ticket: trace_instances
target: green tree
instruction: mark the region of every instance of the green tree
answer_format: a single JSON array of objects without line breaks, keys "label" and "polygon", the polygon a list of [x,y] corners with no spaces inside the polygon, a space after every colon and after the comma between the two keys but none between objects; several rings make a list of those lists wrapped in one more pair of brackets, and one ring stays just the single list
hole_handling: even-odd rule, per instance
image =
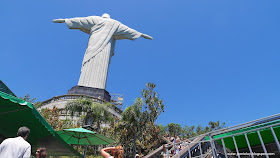
[{"label": "green tree", "polygon": [[205,128],[205,127],[200,126],[202,125],[198,125],[196,128],[196,135],[200,135],[201,134],[206,133]]},{"label": "green tree", "polygon": [[67,120],[61,120],[59,119],[60,113],[59,109],[55,106],[54,105],[52,109],[46,109],[48,108],[42,109],[41,108],[40,113],[44,118],[50,125],[53,129],[58,130],[60,130],[66,128],[71,128],[75,126],[73,125],[71,120],[65,119]]},{"label": "green tree", "polygon": [[36,102],[34,101],[38,98],[32,98],[31,99],[30,94],[26,94],[22,99],[22,97],[18,97],[21,99],[33,104],[33,106],[37,109],[41,107],[42,105],[42,103],[40,102]]},{"label": "green tree", "polygon": [[123,113],[121,122],[118,128],[120,129],[120,134],[126,134],[121,136],[120,141],[128,145],[126,142],[133,140],[133,158],[136,154],[136,149],[137,143],[140,148],[143,148],[148,152],[151,148],[151,147],[158,143],[159,137],[159,127],[155,126],[155,122],[158,117],[164,110],[164,106],[162,100],[158,98],[158,93],[153,89],[157,86],[152,83],[147,83],[146,88],[142,90],[142,98],[137,98],[134,104],[126,108]]},{"label": "green tree", "polygon": [[224,122],[220,124],[220,121],[215,122],[211,121],[210,121],[208,125],[210,125],[208,127],[210,132],[211,131],[221,129],[226,127],[225,124],[225,122]]},{"label": "green tree", "polygon": [[138,138],[139,132],[144,125],[145,127],[143,120],[142,106],[143,106],[141,98],[137,98],[135,103],[134,104],[134,105],[127,107],[123,113],[122,114],[122,120],[124,123],[124,129],[126,129],[128,135],[126,136],[130,136],[131,139],[133,139],[133,154],[135,158],[136,150],[136,142]]},{"label": "green tree", "polygon": [[224,121],[221,125],[220,122],[220,121],[215,122],[211,121],[208,124],[208,126],[204,127],[200,125],[196,126],[198,127],[192,126],[185,126],[182,130],[182,135],[183,139],[184,137],[189,138],[199,135],[209,132],[216,130],[221,129],[226,127]]},{"label": "green tree", "polygon": [[38,98],[32,98],[31,99],[30,94],[27,94],[23,97],[25,98],[19,97],[19,98],[26,101],[30,103],[34,103],[34,101]]},{"label": "green tree", "polygon": [[159,128],[159,132],[161,136],[164,136],[166,132],[165,131],[166,127],[165,127],[160,123],[156,126]]},{"label": "green tree", "polygon": [[175,135],[180,136],[182,133],[182,129],[181,125],[176,123],[177,124],[173,123],[169,123],[167,126],[168,131],[170,135],[174,137]]},{"label": "green tree", "polygon": [[78,113],[79,115],[83,114],[81,118],[83,126],[84,125],[89,125],[94,128],[95,128],[99,133],[101,129],[100,127],[102,123],[108,123],[114,120],[114,119],[112,115],[109,111],[110,106],[112,106],[109,103],[105,104],[94,102],[89,98],[79,98],[75,100],[67,103],[65,107],[66,111],[71,113],[69,114],[72,116],[73,116]]},{"label": "green tree", "polygon": [[188,139],[189,138],[196,136],[196,133],[194,132],[195,126],[187,126],[187,125],[182,129],[184,129],[184,133]]}]

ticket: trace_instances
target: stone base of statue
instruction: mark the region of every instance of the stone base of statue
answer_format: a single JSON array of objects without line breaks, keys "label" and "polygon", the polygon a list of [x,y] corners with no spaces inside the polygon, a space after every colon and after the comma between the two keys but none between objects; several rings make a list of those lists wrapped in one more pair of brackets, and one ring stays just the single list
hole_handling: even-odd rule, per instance
[{"label": "stone base of statue", "polygon": [[67,94],[73,94],[86,95],[98,98],[106,101],[109,102],[111,101],[111,97],[109,93],[109,92],[104,89],[94,88],[92,87],[78,86],[79,85],[75,86],[70,89]]}]

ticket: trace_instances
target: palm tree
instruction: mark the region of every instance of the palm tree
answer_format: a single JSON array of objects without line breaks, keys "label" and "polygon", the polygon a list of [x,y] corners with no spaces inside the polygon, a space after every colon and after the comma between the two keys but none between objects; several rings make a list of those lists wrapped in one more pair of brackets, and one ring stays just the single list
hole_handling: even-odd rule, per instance
[{"label": "palm tree", "polygon": [[88,115],[87,119],[90,120],[92,120],[91,125],[96,126],[98,131],[100,132],[100,127],[102,123],[110,123],[114,121],[114,118],[112,114],[109,110],[110,106],[113,106],[109,103],[105,104],[97,103],[93,103],[92,107],[92,111],[89,113],[92,115]]},{"label": "palm tree", "polygon": [[102,123],[107,123],[113,121],[114,119],[112,115],[109,111],[110,105],[111,107],[110,103],[103,104],[95,102],[94,102],[89,98],[79,98],[75,100],[67,103],[65,107],[66,111],[70,112],[70,115],[73,116],[77,113],[82,114],[83,112],[84,116],[82,117],[82,121],[83,125],[90,125],[91,127],[95,127],[98,132],[100,132],[100,127]]}]

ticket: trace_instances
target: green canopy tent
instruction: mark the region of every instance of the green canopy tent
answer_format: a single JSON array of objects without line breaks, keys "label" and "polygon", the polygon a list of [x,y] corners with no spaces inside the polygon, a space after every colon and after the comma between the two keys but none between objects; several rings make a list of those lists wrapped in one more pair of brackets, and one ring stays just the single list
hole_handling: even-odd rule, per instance
[{"label": "green canopy tent", "polygon": [[19,127],[24,126],[28,127],[31,131],[27,139],[27,140],[31,145],[32,149],[32,153],[34,153],[38,147],[46,147],[47,151],[49,155],[58,156],[73,156],[77,155],[82,156],[78,153],[60,137],[33,106],[32,104],[13,96],[6,93],[0,91],[0,142],[7,138],[16,137],[16,134]]},{"label": "green canopy tent", "polygon": [[16,97],[16,95],[3,83],[0,79],[0,91],[4,92],[11,95]]}]

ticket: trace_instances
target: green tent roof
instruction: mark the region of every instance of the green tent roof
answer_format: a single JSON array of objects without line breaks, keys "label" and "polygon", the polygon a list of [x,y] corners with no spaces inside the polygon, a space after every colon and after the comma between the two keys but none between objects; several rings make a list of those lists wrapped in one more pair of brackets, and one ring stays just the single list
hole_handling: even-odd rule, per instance
[{"label": "green tent roof", "polygon": [[[232,131],[225,133],[213,136],[214,139],[218,139],[217,142],[222,145],[221,138],[226,137],[224,140],[225,145],[228,149],[233,150],[235,149],[235,146],[233,140],[232,135],[235,135],[236,142],[239,149],[246,148],[248,147],[245,136],[242,132],[246,132],[251,146],[257,146],[261,145],[261,143],[256,130],[254,129],[265,127],[267,126],[276,124],[280,122],[280,120],[276,120],[272,121],[257,125],[241,129]],[[259,130],[264,143],[266,144],[270,143],[274,143],[275,141],[271,131],[270,128],[265,128],[260,130]],[[280,135],[280,126],[278,125],[277,125],[273,127],[273,129],[279,141]],[[209,139],[208,135],[205,139],[208,140],[210,140]],[[246,131],[252,131],[247,133]]]},{"label": "green tent roof", "polygon": [[16,97],[16,95],[3,83],[0,79],[0,91],[4,92],[5,93],[9,94]]},{"label": "green tent roof", "polygon": [[19,127],[24,126],[28,127],[31,131],[27,139],[27,140],[31,145],[32,149],[32,153],[34,153],[38,147],[46,147],[49,155],[60,156],[75,156],[76,154],[81,155],[63,140],[46,121],[34,107],[31,103],[25,101],[0,91],[0,142],[2,142],[5,138],[16,137],[16,134]]}]

